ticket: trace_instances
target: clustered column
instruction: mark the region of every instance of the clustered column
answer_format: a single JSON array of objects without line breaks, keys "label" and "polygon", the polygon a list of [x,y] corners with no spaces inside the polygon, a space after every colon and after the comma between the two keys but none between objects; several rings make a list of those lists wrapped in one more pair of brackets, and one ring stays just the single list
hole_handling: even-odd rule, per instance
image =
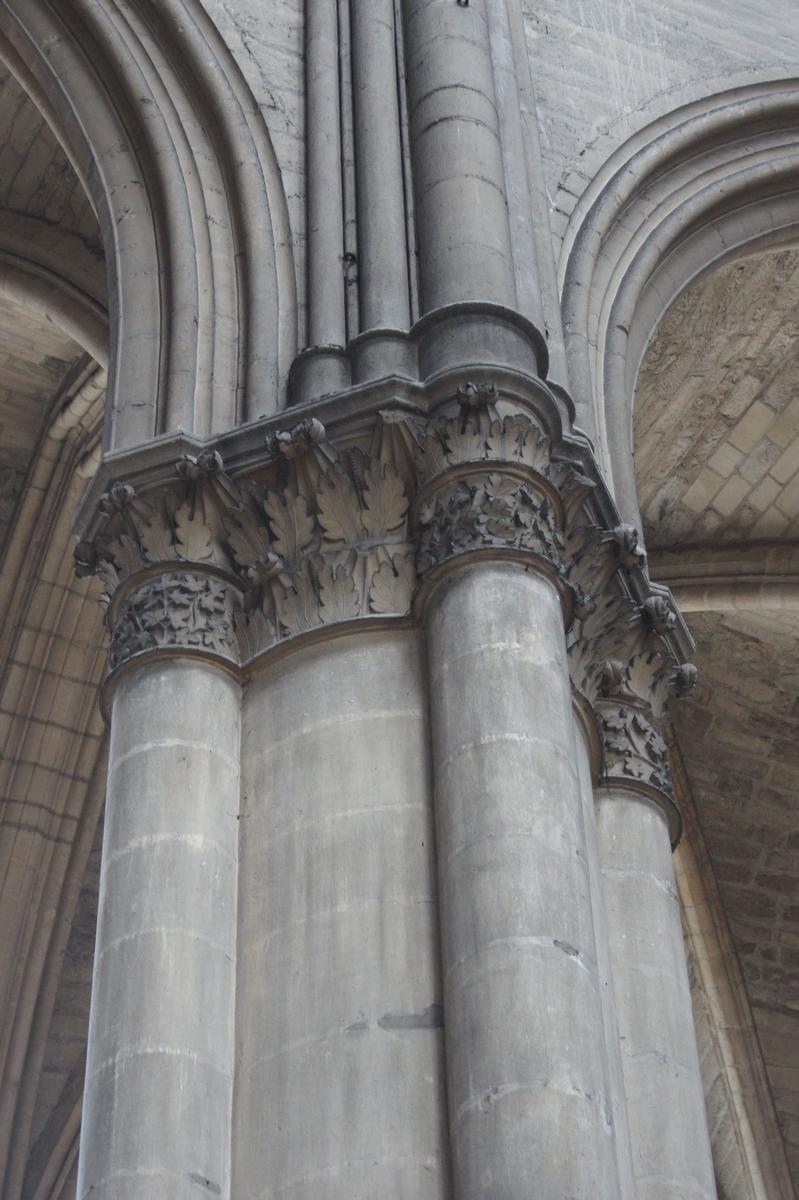
[{"label": "clustered column", "polygon": [[602,524],[590,459],[578,464],[559,431],[557,402],[537,383],[521,398],[482,380],[457,383],[426,412],[361,413],[334,439],[317,419],[268,433],[260,467],[234,480],[217,452],[181,460],[141,494],[120,483],[99,499],[92,539],[78,546],[79,569],[99,573],[109,593],[111,756],[81,1169],[82,1193],[136,1200],[198,1185],[235,1200],[261,1200],[271,1190],[334,1200],[362,1187],[394,1197],[524,1200],[533,1185],[540,1200],[713,1200],[714,1184],[670,850],[679,828],[659,725],[668,695],[690,687],[694,669],[680,664],[676,614],[667,596],[652,590],[633,530]]}]

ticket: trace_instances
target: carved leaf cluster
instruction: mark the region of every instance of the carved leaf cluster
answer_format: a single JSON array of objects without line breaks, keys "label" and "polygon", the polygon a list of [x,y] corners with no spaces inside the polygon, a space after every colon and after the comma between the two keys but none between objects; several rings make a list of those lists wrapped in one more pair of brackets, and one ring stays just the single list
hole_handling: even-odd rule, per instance
[{"label": "carved leaf cluster", "polygon": [[[403,477],[384,449],[390,440],[379,438],[374,455],[353,448],[337,454],[314,429],[313,436],[276,440],[285,460],[286,479],[280,492],[256,487],[251,489],[249,506],[226,521],[230,548],[239,570],[251,586],[249,623],[267,616],[275,640],[324,625],[370,615],[402,615],[408,611],[416,579],[414,556],[408,533],[409,499]],[[319,455],[312,464],[306,459],[310,453]]]},{"label": "carved leaf cluster", "polygon": [[[99,501],[94,536],[75,550],[78,573],[99,575],[108,596],[140,571],[164,570],[161,581],[148,579],[127,600],[114,632],[112,663],[155,645],[193,645],[228,653],[234,639],[244,662],[285,638],[326,625],[372,615],[407,615],[418,576],[456,556],[478,550],[520,551],[543,559],[573,588],[576,615],[568,638],[573,685],[592,702],[613,700],[626,711],[662,713],[668,693],[689,690],[693,669],[679,663],[671,646],[675,614],[667,597],[649,586],[636,531],[627,525],[605,528],[595,501],[596,485],[570,462],[552,459],[549,438],[531,416],[501,399],[494,384],[464,384],[453,399],[426,421],[394,410],[379,414],[369,432],[340,447],[332,447],[319,420],[311,419],[267,439],[268,459],[251,482],[242,486],[227,475],[218,452],[208,451],[177,463],[174,481],[142,497],[128,484],[115,484]],[[655,745],[630,716],[631,730],[607,726],[608,751],[635,765]]]},{"label": "carved leaf cluster", "polygon": [[440,488],[420,512],[419,564],[421,572],[438,565],[453,556],[488,547],[520,550],[536,554],[556,566],[560,565],[561,544],[548,499],[533,490],[530,485],[511,476],[494,472],[490,474],[462,477]]},{"label": "carved leaf cluster", "polygon": [[420,440],[419,466],[421,482],[425,482],[444,472],[449,466],[489,460],[525,465],[542,474],[546,474],[550,466],[550,440],[527,414],[510,414],[500,417],[492,404],[485,409],[475,408],[463,409],[458,416],[435,418],[428,423]]},{"label": "carved leaf cluster", "polygon": [[658,791],[671,795],[671,786],[666,742],[642,710],[636,707],[600,705],[600,711],[606,758],[606,773],[609,778],[620,777],[644,782]]},{"label": "carved leaf cluster", "polygon": [[176,573],[156,576],[130,594],[113,631],[110,658],[112,667],[143,651],[163,647],[173,647],[205,649],[232,659],[237,657],[236,635],[234,627],[234,597],[228,584],[223,580],[208,574]]}]

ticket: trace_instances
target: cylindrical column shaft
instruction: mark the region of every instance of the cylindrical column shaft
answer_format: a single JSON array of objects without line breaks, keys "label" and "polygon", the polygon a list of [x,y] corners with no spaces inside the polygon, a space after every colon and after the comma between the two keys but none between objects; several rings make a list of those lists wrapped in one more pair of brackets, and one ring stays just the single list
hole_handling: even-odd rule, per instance
[{"label": "cylindrical column shaft", "polygon": [[388,328],[407,329],[410,315],[403,170],[397,81],[394,0],[371,0],[352,5],[353,72],[358,210],[359,280],[361,329]]},{"label": "cylindrical column shaft", "polygon": [[475,301],[514,306],[516,297],[497,110],[484,0],[472,0],[465,6],[450,0],[405,0],[407,68],[421,286],[422,312],[451,303]]},{"label": "cylindrical column shaft", "polygon": [[306,115],[308,330],[308,346],[343,346],[346,341],[342,181],[337,0],[308,0],[306,7],[305,45],[306,63]]},{"label": "cylindrical column shaft", "polygon": [[716,1188],[695,1035],[678,899],[674,878],[668,821],[661,807],[646,796],[612,784],[597,791],[598,838],[603,888],[608,918],[612,970],[628,1112],[637,1200],[715,1200]]},{"label": "cylindrical column shaft", "polygon": [[542,332],[545,328],[541,290],[536,253],[535,225],[545,223],[548,236],[548,255],[552,258],[552,244],[546,203],[538,212],[538,197],[530,178],[530,159],[540,154],[538,144],[532,145],[523,107],[532,103],[529,60],[523,26],[519,27],[519,0],[501,0],[487,6],[492,64],[497,103],[499,131],[503,150],[503,166],[509,218],[509,229],[518,309]]},{"label": "cylindrical column shaft", "polygon": [[449,1197],[437,915],[426,700],[421,634],[407,631],[354,634],[300,650],[251,681],[245,701],[242,744],[243,802],[238,1001],[239,1048],[235,1129],[236,1195],[242,1197],[285,1196],[305,1200],[352,1200],[353,1196],[398,1200],[442,1200]]},{"label": "cylindrical column shaft", "polygon": [[233,1085],[240,685],[211,664],[164,659],[136,668],[119,678],[113,698],[107,798],[78,1192],[95,1200],[167,1200],[196,1194],[230,1196],[230,1129]]},{"label": "cylindrical column shaft", "polygon": [[437,834],[441,905],[448,1091],[456,1200],[528,1200],[609,1200],[618,1196],[613,1129],[604,1068],[603,1031],[582,808],[560,598],[551,581],[514,565],[485,563],[462,568],[432,591],[427,610]]},{"label": "cylindrical column shaft", "polygon": [[590,751],[582,722],[578,722],[577,737],[577,750],[586,837],[587,859],[596,947],[598,975],[602,1006],[609,1102],[614,1128],[620,1200],[635,1200],[630,1140],[611,966],[607,917],[602,890],[598,853],[596,821]]}]

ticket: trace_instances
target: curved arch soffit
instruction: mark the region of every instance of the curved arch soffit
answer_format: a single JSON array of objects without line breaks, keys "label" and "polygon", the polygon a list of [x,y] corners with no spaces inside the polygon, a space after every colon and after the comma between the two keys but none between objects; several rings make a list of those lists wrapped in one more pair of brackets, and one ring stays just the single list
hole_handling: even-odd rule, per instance
[{"label": "curved arch soffit", "polygon": [[108,316],[104,309],[63,278],[27,259],[8,252],[0,244],[0,297],[12,300],[51,322],[76,342],[103,368],[108,367]]},{"label": "curved arch soffit", "polygon": [[559,271],[569,374],[580,424],[594,440],[623,518],[640,525],[633,457],[633,407],[636,379],[645,350],[662,316],[683,289],[726,257],[799,241],[799,80],[785,80],[726,91],[686,106],[653,123],[612,156],[575,207]]},{"label": "curved arch soffit", "polygon": [[0,53],[53,127],[81,179],[85,180],[103,232],[109,280],[111,449],[139,444],[162,432],[180,428],[202,437],[272,412],[281,405],[281,393],[296,346],[296,298],[287,209],[279,170],[264,121],[241,73],[198,0],[159,0],[158,5],[135,3],[122,7],[109,0],[0,0]]}]

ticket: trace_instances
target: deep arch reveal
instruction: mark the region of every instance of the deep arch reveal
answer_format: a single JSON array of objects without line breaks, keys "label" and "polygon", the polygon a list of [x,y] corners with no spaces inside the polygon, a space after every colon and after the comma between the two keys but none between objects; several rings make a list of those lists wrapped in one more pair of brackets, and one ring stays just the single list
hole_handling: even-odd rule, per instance
[{"label": "deep arch reveal", "polygon": [[579,422],[596,441],[620,509],[628,521],[639,522],[632,454],[632,412],[635,383],[642,356],[660,318],[679,293],[697,276],[734,252],[795,237],[797,177],[799,157],[799,83],[789,80],[740,88],[695,102],[653,123],[610,158],[575,208],[564,245],[560,271],[567,357]]},{"label": "deep arch reveal", "polygon": [[236,64],[199,3],[189,0],[127,6],[123,14],[115,3],[92,4],[84,0],[5,0],[0,9],[1,53],[54,128],[95,205],[103,235],[108,265],[111,328],[108,449],[135,445],[158,433],[181,428],[202,436],[277,410],[296,342],[294,274],[284,193],[265,124]]}]

